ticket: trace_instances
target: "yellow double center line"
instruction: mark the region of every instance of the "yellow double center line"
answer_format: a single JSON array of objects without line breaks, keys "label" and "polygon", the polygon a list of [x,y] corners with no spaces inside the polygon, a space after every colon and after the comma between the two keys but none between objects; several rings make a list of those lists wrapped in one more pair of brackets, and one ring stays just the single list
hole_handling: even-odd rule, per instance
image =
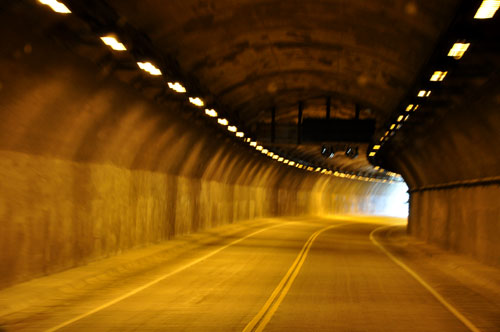
[{"label": "yellow double center line", "polygon": [[299,272],[304,262],[313,243],[318,236],[325,231],[337,227],[342,226],[347,224],[337,224],[322,228],[311,235],[302,248],[300,252],[290,268],[264,305],[258,313],[246,326],[242,332],[258,331],[262,331],[268,323],[288,292]]}]

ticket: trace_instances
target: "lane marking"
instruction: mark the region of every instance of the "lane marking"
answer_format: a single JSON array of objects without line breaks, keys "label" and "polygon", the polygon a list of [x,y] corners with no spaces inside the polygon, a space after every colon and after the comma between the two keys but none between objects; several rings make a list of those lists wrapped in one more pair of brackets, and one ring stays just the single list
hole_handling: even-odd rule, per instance
[{"label": "lane marking", "polygon": [[73,323],[111,306],[143,290],[148,288],[173,275],[189,268],[213,256],[223,250],[259,233],[263,232],[270,229],[289,224],[295,222],[288,222],[275,225],[256,231],[217,249],[195,260],[172,271],[124,294],[80,315],[66,321],[54,327],[45,330],[45,332],[51,332],[56,331]]},{"label": "lane marking", "polygon": [[481,332],[481,330],[474,325],[471,321],[462,314],[451,304],[431,286],[424,280],[413,270],[400,260],[392,254],[379,242],[375,239],[374,234],[386,228],[395,227],[393,224],[388,226],[382,226],[375,229],[370,233],[369,237],[372,242],[395,263],[408,273],[426,289],[447,309],[459,320],[471,331],[476,332]]},{"label": "lane marking", "polygon": [[253,319],[247,324],[243,330],[243,332],[258,331],[262,331],[269,322],[288,292],[299,272],[315,239],[324,231],[337,227],[353,223],[342,223],[344,224],[339,224],[328,226],[317,231],[310,236],[302,248],[292,265],[261,309]]}]

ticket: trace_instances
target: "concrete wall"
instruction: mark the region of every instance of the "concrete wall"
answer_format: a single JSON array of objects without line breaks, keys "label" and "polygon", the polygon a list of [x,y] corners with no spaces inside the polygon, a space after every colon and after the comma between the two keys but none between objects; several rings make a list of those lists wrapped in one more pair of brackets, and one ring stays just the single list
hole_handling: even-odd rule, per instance
[{"label": "concrete wall", "polygon": [[436,110],[434,122],[407,138],[403,149],[395,149],[386,158],[393,161],[395,167],[404,177],[411,191],[409,225],[409,232],[429,242],[437,244],[444,248],[469,255],[489,264],[500,265],[500,187],[500,77],[493,75],[491,79],[479,88],[467,90],[466,102],[458,107],[442,112]]},{"label": "concrete wall", "polygon": [[35,17],[20,19],[5,14],[0,23],[1,34],[0,79],[0,288],[39,276],[70,268],[132,248],[170,239],[175,236],[242,220],[271,216],[330,213],[383,213],[391,186],[328,177],[309,173],[273,162],[204,121],[186,115],[186,104],[174,101],[157,104],[91,61],[65,48],[62,41],[51,37],[50,27],[39,26]]}]

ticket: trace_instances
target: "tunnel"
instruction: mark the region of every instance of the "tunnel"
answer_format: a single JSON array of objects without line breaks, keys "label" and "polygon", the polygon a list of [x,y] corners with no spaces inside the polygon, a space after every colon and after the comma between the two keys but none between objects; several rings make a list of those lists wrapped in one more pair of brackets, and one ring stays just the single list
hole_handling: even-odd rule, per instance
[{"label": "tunnel", "polygon": [[0,10],[0,331],[500,331],[500,17],[498,0],[142,0],[2,0]]}]

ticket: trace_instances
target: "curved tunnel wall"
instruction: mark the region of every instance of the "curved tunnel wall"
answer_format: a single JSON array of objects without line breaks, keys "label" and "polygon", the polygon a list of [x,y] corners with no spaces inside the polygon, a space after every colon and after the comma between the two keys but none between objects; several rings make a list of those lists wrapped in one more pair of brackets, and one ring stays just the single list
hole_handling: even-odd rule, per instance
[{"label": "curved tunnel wall", "polygon": [[410,198],[409,232],[429,242],[438,244],[444,248],[475,257],[489,264],[500,265],[500,177],[500,78],[496,75],[480,89],[468,90],[467,102],[447,112],[428,126],[421,135],[412,137],[403,148],[386,157],[395,163],[395,167],[404,177],[410,189]]},{"label": "curved tunnel wall", "polygon": [[0,79],[0,278],[0,288],[38,276],[69,268],[131,248],[170,239],[174,236],[237,221],[270,216],[334,213],[383,214],[391,191],[390,185],[339,179],[309,173],[273,162],[200,120],[193,120],[183,115],[184,104],[173,102],[159,105],[147,99],[135,89],[119,81],[91,62],[72,53],[55,40],[46,37],[44,29],[21,29],[23,22],[7,19],[1,22],[2,31],[14,31],[1,36]]}]

